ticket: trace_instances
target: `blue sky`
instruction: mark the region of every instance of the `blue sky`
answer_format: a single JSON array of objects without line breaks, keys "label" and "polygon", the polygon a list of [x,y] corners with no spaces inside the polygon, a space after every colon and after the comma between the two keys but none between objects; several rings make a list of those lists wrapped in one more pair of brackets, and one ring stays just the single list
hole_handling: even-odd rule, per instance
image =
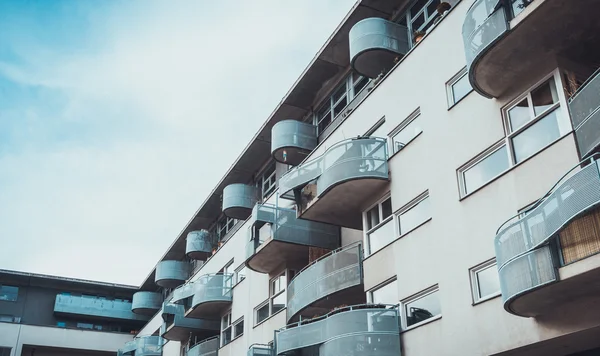
[{"label": "blue sky", "polygon": [[160,1],[103,0],[99,1],[32,1],[10,0],[0,2],[0,268],[139,285],[204,199],[354,3],[354,0]]}]

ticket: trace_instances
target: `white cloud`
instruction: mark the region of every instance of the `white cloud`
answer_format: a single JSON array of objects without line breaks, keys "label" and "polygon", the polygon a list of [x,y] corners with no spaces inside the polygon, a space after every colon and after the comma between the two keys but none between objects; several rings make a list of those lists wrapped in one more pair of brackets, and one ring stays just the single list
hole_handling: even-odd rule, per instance
[{"label": "white cloud", "polygon": [[[311,1],[289,2],[276,1],[172,2],[120,2],[101,11],[87,9],[90,30],[85,33],[90,42],[84,48],[59,51],[34,41],[20,41],[10,44],[24,61],[18,65],[0,60],[0,75],[22,84],[39,86],[65,94],[66,103],[59,112],[46,112],[35,107],[21,109],[36,120],[25,121],[22,143],[8,150],[0,159],[0,235],[3,247],[0,251],[0,267],[134,284],[139,284],[285,93],[348,10],[353,1]],[[50,142],[39,138],[39,122],[61,123],[66,133],[75,128],[82,131],[82,138],[52,136]]]}]

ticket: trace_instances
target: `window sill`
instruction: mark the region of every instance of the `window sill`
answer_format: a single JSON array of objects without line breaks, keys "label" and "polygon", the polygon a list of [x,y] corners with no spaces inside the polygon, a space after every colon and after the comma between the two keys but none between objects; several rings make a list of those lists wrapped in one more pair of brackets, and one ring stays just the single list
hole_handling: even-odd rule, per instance
[{"label": "window sill", "polygon": [[501,296],[502,295],[501,292],[497,292],[497,293],[492,294],[483,298],[477,300],[472,303],[472,306],[475,306],[482,303],[495,299]]},{"label": "window sill", "polygon": [[280,310],[261,321],[253,326],[253,329],[268,321],[269,320],[283,311],[287,309],[287,307],[285,307]]},{"label": "window sill", "polygon": [[449,106],[447,110],[449,111],[456,106],[471,94],[475,91],[474,90],[472,87],[471,90],[461,98],[457,101],[453,103],[453,104]]},{"label": "window sill", "polygon": [[420,327],[433,322],[441,319],[442,317],[441,313],[440,315],[435,316],[426,320],[420,322],[416,324],[412,325],[401,331],[401,333],[404,333]]},{"label": "window sill", "polygon": [[392,241],[391,241],[387,244],[383,246],[379,249],[363,259],[363,261],[367,261],[370,257],[375,255],[379,252],[385,249],[389,246],[408,235],[420,227],[432,220],[432,218],[431,217],[424,221],[420,224],[416,226],[412,229],[405,233],[401,235]]},{"label": "window sill", "polygon": [[487,182],[466,195],[461,196],[459,191],[459,201],[463,201],[494,182],[508,173],[524,164],[557,143],[570,136],[573,136],[573,140],[574,138],[573,131],[569,131],[569,132],[553,141],[538,151],[534,154],[528,157],[522,161],[510,167]]},{"label": "window sill", "polygon": [[241,283],[245,280],[246,280],[246,276],[245,278],[240,281],[239,281],[232,286],[232,289],[239,285]]},{"label": "window sill", "polygon": [[399,150],[395,152],[390,156],[389,156],[387,160],[388,162],[394,157],[405,149],[406,149],[406,147],[414,141],[420,136],[423,134],[423,131],[421,131],[415,136]]}]

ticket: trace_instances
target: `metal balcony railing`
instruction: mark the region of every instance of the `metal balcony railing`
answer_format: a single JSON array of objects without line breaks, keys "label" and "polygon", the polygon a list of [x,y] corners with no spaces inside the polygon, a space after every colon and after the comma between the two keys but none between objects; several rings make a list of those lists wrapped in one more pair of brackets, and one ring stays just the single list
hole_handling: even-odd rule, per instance
[{"label": "metal balcony railing", "polygon": [[128,301],[118,300],[110,300],[93,297],[81,296],[76,296],[60,294],[56,296],[54,308],[54,312],[57,313],[90,316],[113,319],[146,321],[150,318],[144,315],[140,315],[132,313],[132,303]]}]

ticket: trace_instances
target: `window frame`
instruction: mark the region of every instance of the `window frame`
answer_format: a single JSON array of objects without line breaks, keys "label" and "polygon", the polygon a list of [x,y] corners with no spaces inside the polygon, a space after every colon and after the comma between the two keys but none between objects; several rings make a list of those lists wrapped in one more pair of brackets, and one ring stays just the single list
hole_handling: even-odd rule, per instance
[{"label": "window frame", "polygon": [[389,148],[389,152],[392,152],[392,156],[399,152],[403,149],[410,143],[423,133],[423,129],[421,126],[421,131],[405,143],[403,145],[400,149],[396,150],[396,146],[395,137],[399,134],[405,129],[413,122],[421,117],[420,107],[417,107],[416,109],[388,134],[389,142],[390,146]]},{"label": "window frame", "polygon": [[[256,326],[263,322],[271,317],[270,298],[267,298],[267,299],[254,308],[254,326]],[[262,320],[258,320],[258,311],[268,305],[267,311],[268,310],[267,316],[263,319]]]},{"label": "window frame", "polygon": [[[392,204],[391,199],[391,194],[392,193],[388,192],[380,199],[375,203],[368,207],[363,213],[363,232],[366,250],[365,252],[367,257],[372,254],[370,240],[370,235],[389,222],[394,218],[393,205],[392,207],[392,211],[390,215],[384,218],[383,218],[383,203],[390,199],[390,205]],[[374,207],[377,207],[379,222],[369,229],[367,229],[368,225],[368,214]],[[394,225],[394,233],[397,234],[397,229]]]},{"label": "window frame", "polygon": [[422,202],[430,198],[429,191],[427,190],[420,194],[395,212],[393,215],[396,221],[396,232],[399,238],[404,236],[410,233],[426,223],[432,219],[431,208],[429,214],[430,216],[415,226],[411,228],[404,232],[403,233],[401,224],[400,217],[408,212]]},{"label": "window frame", "polygon": [[396,284],[396,295],[398,300],[394,303],[380,303],[383,304],[387,304],[398,305],[400,302],[399,295],[399,291],[397,287],[398,281],[396,276],[393,277],[377,285],[370,290],[368,291],[367,298],[369,303],[371,303],[375,304],[373,293],[386,287],[393,283]]},{"label": "window frame", "polygon": [[[243,316],[239,318],[231,324],[232,332],[232,337],[231,342],[244,334],[244,318]],[[236,331],[236,327],[240,324],[242,324],[242,329],[241,333],[238,334]]]},{"label": "window frame", "polygon": [[[435,23],[435,19],[442,16],[436,11],[435,12],[436,14],[432,16],[425,16],[429,15],[426,11],[430,4],[436,0],[428,0],[426,4],[421,8],[419,10],[415,15],[411,15],[411,11],[417,4],[418,0],[414,0],[410,5],[406,7],[406,9],[398,18],[395,22],[407,28],[408,42],[411,48],[416,47],[417,43],[414,38],[415,31],[422,31],[426,33],[432,28]],[[424,14],[424,21],[422,25],[417,28],[413,28],[413,20],[419,17],[422,14]]]},{"label": "window frame", "polygon": [[[448,109],[452,108],[474,91],[473,88],[468,80],[468,71],[466,65],[450,79],[446,84],[446,88],[448,104]],[[455,99],[455,95],[454,87],[459,81],[466,77],[469,84],[470,90],[465,93],[462,97],[458,98],[458,100]]]},{"label": "window frame", "polygon": [[[6,299],[2,298],[0,298],[0,302],[16,302],[18,301],[19,293],[19,286],[8,285],[4,284],[0,284],[0,296],[6,296]],[[12,291],[8,290],[11,289],[16,289]],[[10,299],[12,295],[14,299]],[[4,288],[8,288],[5,291]]]},{"label": "window frame", "polygon": [[[357,74],[351,71],[349,71],[318,104],[313,111],[313,118],[312,123],[317,127],[317,136],[320,136],[335,120],[339,116],[344,114],[345,110],[350,104],[368,85],[371,79]],[[336,106],[344,100],[346,97],[346,104],[337,115],[334,115]],[[343,87],[345,87],[345,92],[339,99],[334,101],[334,95]],[[356,91],[357,84],[362,82],[363,80],[367,81]],[[328,119],[330,121],[320,129],[321,123]],[[327,113],[320,118],[318,114],[324,111]],[[327,107],[329,108],[327,110],[322,110]],[[355,74],[359,77],[354,78]]]},{"label": "window frame", "polygon": [[479,282],[478,273],[479,273],[495,266],[497,270],[497,265],[496,258],[494,257],[471,268],[469,270],[473,303],[473,305],[481,303],[495,298],[501,295],[501,291],[499,288],[498,291],[488,295],[480,296],[480,286]]},{"label": "window frame", "polygon": [[[219,333],[220,345],[221,347],[225,346],[230,343],[233,339],[232,334],[232,311],[230,308],[222,317],[221,315],[220,324],[220,335]],[[229,340],[228,340],[223,336],[227,331],[229,334]]]},{"label": "window frame", "polygon": [[467,188],[464,174],[470,169],[476,166],[490,156],[495,153],[502,148],[506,146],[506,140],[502,139],[479,154],[474,158],[462,166],[457,169],[458,178],[459,182],[459,188],[461,199],[477,191],[486,185],[512,168],[510,158],[510,152],[507,146],[507,168],[485,182],[481,185],[467,192]]},{"label": "window frame", "polygon": [[256,187],[259,189],[261,198],[263,202],[267,200],[277,189],[278,185],[277,174],[277,166],[275,162],[268,162],[260,172],[257,176],[255,183]]},{"label": "window frame", "polygon": [[[296,273],[296,271],[291,269],[285,269],[274,277],[269,279],[269,285],[268,283],[269,293],[269,297],[264,301],[254,308],[254,326],[259,324],[276,314],[287,308],[287,299],[284,298],[285,303],[284,307],[279,310],[275,311],[273,309],[273,300],[278,297],[282,296],[285,297],[286,295],[288,285],[291,280],[290,276],[292,272]],[[268,316],[264,319],[258,322],[258,311],[266,305],[268,305]],[[275,292],[273,288],[273,283],[283,276],[282,282],[283,284],[279,286],[281,289]]]},{"label": "window frame", "polygon": [[246,267],[245,263],[241,263],[234,271],[234,286],[235,286],[240,283],[244,280],[246,279],[246,273],[241,274],[240,272],[246,272]]},{"label": "window frame", "polygon": [[[510,166],[513,167],[535,155],[573,131],[572,123],[570,119],[566,97],[564,92],[561,71],[557,68],[527,89],[521,94],[517,96],[501,109],[506,144],[508,149]],[[558,138],[550,142],[531,155],[517,162],[513,141],[514,138],[545,118],[557,110],[561,110],[562,119],[567,126],[567,130],[565,134],[559,134]],[[553,80],[558,99],[556,102],[536,116],[531,94],[551,79]],[[519,127],[513,130],[510,120],[509,111],[517,106],[517,105],[525,99],[527,100],[530,119]],[[560,132],[560,122],[558,122],[559,127]]]},{"label": "window frame", "polygon": [[408,326],[408,315],[406,309],[407,305],[425,297],[435,293],[439,293],[440,289],[438,283],[400,301],[401,319],[401,323],[402,331],[407,331],[437,320],[438,320],[442,317],[441,306],[440,302],[440,314],[434,315],[427,319]]}]

